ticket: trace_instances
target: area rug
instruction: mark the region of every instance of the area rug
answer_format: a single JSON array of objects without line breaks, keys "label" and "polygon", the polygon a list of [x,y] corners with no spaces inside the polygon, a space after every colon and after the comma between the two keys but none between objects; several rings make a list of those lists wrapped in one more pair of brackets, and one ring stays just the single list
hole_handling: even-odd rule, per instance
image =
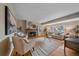
[{"label": "area rug", "polygon": [[62,44],[60,43],[59,43],[56,41],[52,39],[44,38],[38,38],[40,39],[35,39],[35,41],[37,44],[35,45],[38,45],[34,47],[34,51],[32,51],[32,55],[35,56],[47,56],[56,49]]}]

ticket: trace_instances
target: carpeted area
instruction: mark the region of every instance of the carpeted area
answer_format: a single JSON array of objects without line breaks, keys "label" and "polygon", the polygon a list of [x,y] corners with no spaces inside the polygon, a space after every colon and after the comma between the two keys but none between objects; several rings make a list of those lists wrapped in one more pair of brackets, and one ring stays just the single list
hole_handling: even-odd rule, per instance
[{"label": "carpeted area", "polygon": [[37,38],[39,39],[35,39],[36,45],[35,43],[34,51],[31,52],[33,56],[47,56],[53,51],[58,48],[61,44],[61,42],[58,42],[58,41],[54,39],[44,38]]}]

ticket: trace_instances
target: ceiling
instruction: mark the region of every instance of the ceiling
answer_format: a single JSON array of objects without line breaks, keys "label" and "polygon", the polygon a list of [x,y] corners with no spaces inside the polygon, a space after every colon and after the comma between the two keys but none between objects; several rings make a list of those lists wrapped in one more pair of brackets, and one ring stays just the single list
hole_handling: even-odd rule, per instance
[{"label": "ceiling", "polygon": [[70,3],[71,4],[65,3],[16,3],[12,4],[12,5],[14,9],[16,18],[18,19],[32,21],[40,23],[55,19],[60,17],[74,13],[79,11],[79,4],[77,3],[72,3],[74,4]]}]

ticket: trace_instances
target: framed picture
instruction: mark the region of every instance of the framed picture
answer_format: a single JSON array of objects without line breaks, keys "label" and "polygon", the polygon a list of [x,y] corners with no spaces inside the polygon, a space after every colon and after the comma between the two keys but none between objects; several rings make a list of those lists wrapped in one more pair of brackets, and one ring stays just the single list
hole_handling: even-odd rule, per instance
[{"label": "framed picture", "polygon": [[8,35],[13,33],[16,32],[16,23],[15,19],[12,14],[10,10],[6,5],[5,7],[5,35]]}]

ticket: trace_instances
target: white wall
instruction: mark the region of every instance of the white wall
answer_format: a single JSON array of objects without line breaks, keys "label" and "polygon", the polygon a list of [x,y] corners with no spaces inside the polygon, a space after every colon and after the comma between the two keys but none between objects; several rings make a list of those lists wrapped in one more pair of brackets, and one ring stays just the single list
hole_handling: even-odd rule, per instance
[{"label": "white wall", "polygon": [[4,6],[2,5],[0,5],[0,38],[2,38],[4,36],[5,32],[5,22],[4,19],[5,21],[4,10]]}]

